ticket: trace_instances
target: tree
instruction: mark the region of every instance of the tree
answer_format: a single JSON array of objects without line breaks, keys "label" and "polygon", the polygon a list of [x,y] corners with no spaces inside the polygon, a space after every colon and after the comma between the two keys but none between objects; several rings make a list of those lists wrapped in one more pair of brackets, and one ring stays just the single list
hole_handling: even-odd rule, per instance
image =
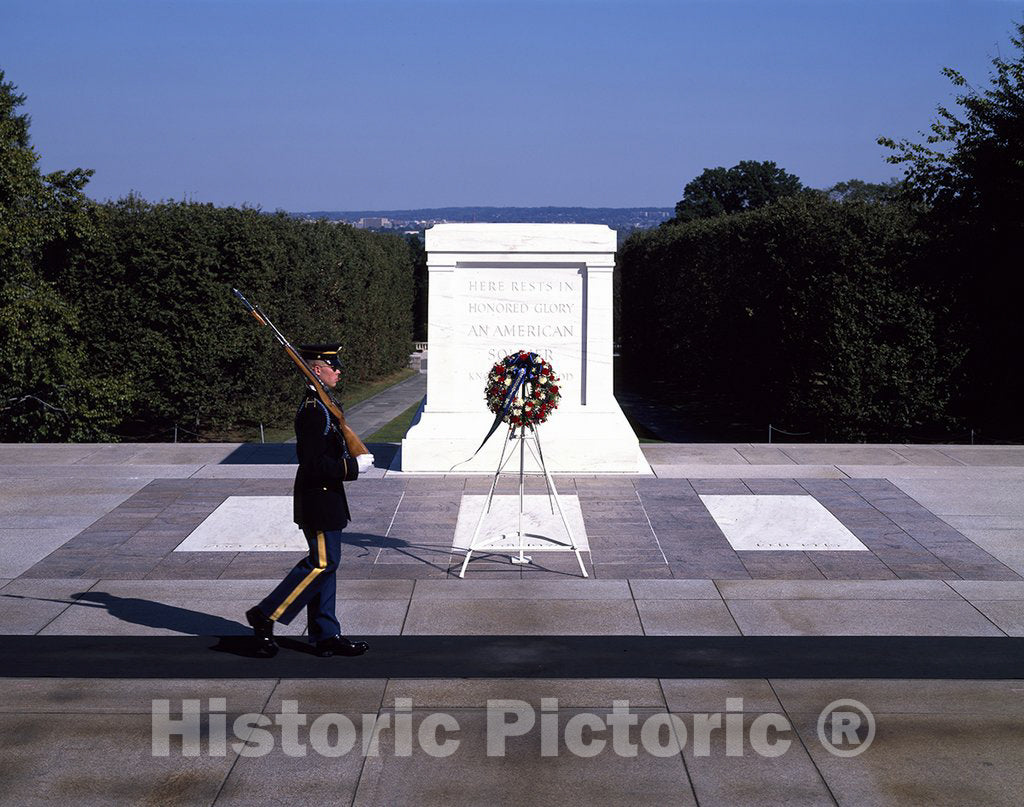
[{"label": "tree", "polygon": [[676,204],[676,216],[666,224],[678,224],[700,219],[732,214],[761,207],[782,198],[800,193],[805,189],[799,178],[776,166],[774,162],[742,161],[731,168],[719,167],[705,170],[685,186],[683,198]]},{"label": "tree", "polygon": [[899,200],[904,189],[904,182],[898,179],[892,179],[884,183],[874,183],[856,179],[851,179],[846,181],[839,182],[822,192],[830,199],[839,202],[859,202],[887,204]]},{"label": "tree", "polygon": [[[980,93],[971,86],[959,71],[946,67],[941,72],[957,87],[966,89],[956,97],[956,104],[963,109],[959,115],[942,105],[937,108],[938,119],[933,122],[924,143],[880,137],[878,143],[894,151],[886,160],[891,163],[905,166],[905,180],[918,192],[924,201],[947,212],[958,210],[962,215],[993,204],[995,195],[1019,201],[1024,195],[1024,61],[1019,54],[1013,62],[998,56],[991,60],[995,72],[990,75],[990,88]],[[1019,51],[1024,51],[1024,23],[1017,24],[1017,35],[1010,40]],[[1019,220],[1018,210],[1008,211],[1010,219]]]},{"label": "tree", "polygon": [[622,366],[649,390],[671,391],[681,400],[725,401],[730,419],[811,432],[815,439],[900,440],[950,426],[946,413],[950,368],[960,357],[942,349],[930,302],[907,277],[906,266],[920,247],[911,212],[905,207],[834,202],[815,192],[785,199],[752,211],[634,233],[619,252],[618,266],[622,276]]},{"label": "tree", "polygon": [[415,341],[427,341],[428,292],[428,280],[427,257],[423,241],[417,233],[406,237],[413,265],[414,290],[413,313],[413,337]]},{"label": "tree", "polygon": [[78,334],[77,313],[61,297],[46,275],[58,272],[66,241],[82,236],[88,227],[87,202],[82,190],[92,172],[79,169],[42,175],[37,168],[38,156],[30,144],[28,116],[17,111],[26,99],[0,70],[0,440],[32,440],[101,439],[107,436],[127,395],[123,380],[92,377]]},{"label": "tree", "polygon": [[979,91],[970,86],[962,74],[948,67],[942,71],[959,90],[954,110],[941,106],[923,143],[880,137],[878,143],[894,151],[887,161],[904,166],[906,182],[928,208],[922,222],[933,246],[922,262],[922,275],[931,278],[933,288],[949,308],[949,325],[961,330],[969,351],[961,373],[962,407],[973,425],[988,428],[990,434],[1018,440],[1024,435],[1020,412],[1024,397],[1024,376],[1020,359],[1024,346],[1019,311],[1024,290],[1021,251],[1024,236],[1024,52],[1024,22],[1010,39],[1017,52],[1013,58],[994,57],[987,90]]}]

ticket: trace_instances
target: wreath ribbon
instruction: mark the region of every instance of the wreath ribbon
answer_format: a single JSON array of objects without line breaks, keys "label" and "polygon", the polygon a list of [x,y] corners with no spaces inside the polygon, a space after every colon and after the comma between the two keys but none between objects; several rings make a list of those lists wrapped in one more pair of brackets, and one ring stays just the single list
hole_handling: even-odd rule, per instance
[{"label": "wreath ribbon", "polygon": [[542,366],[537,353],[530,353],[520,353],[509,368],[515,371],[515,376],[502,402],[501,408],[497,414],[488,432],[473,456],[475,456],[497,429],[510,410],[520,390],[526,382],[535,383]]}]

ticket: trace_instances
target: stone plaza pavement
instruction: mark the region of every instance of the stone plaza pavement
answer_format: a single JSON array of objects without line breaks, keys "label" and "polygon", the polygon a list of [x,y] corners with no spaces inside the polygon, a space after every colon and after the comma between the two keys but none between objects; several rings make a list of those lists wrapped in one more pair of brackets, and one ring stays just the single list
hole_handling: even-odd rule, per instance
[{"label": "stone plaza pavement", "polygon": [[[348,487],[353,514],[339,574],[338,612],[347,633],[373,646],[365,657],[320,659],[303,651],[301,619],[284,629],[286,645],[274,660],[253,658],[242,615],[302,554],[244,547],[185,552],[176,548],[226,502],[248,496],[287,502],[294,465],[293,445],[219,444],[0,445],[0,632],[4,633],[0,804],[27,805],[67,800],[80,804],[844,804],[1020,804],[1024,788],[1024,446],[645,444],[650,476],[558,476],[559,492],[577,501],[586,532],[585,580],[571,554],[534,555],[534,564],[513,567],[506,554],[474,558],[463,581],[456,576],[463,554],[451,548],[463,498],[485,494],[487,477],[405,475],[389,470],[396,446],[372,446],[378,466]],[[823,545],[800,520],[768,523],[760,545],[738,544],[716,507],[775,500],[781,518],[806,506],[827,512],[855,540],[841,549]],[[154,730],[165,703],[170,718],[198,728],[197,747]],[[514,481],[503,479],[498,493],[513,494]]]}]

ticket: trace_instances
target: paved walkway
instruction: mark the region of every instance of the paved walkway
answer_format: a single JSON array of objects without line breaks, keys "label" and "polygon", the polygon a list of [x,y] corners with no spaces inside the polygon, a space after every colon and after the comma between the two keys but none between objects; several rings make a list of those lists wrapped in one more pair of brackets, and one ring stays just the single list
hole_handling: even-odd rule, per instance
[{"label": "paved walkway", "polygon": [[[561,492],[577,497],[590,544],[584,581],[570,556],[558,554],[515,568],[503,557],[474,559],[464,581],[452,575],[461,556],[450,548],[463,497],[483,493],[481,476],[412,476],[390,471],[386,447],[374,447],[380,467],[350,486],[354,514],[339,584],[339,612],[348,632],[374,645],[363,659],[316,659],[296,640],[274,660],[253,659],[240,614],[299,556],[289,551],[176,552],[175,547],[229,497],[254,496],[287,501],[292,473],[287,446],[150,445],[0,445],[0,625],[6,638],[0,717],[0,753],[4,760],[3,804],[81,803],[278,804],[298,802],[360,804],[1018,804],[1024,788],[1024,648],[1024,451],[1022,447],[655,444],[644,447],[656,477],[558,477]],[[715,497],[747,501],[779,496],[825,509],[865,546],[861,551],[735,548],[708,509]],[[195,701],[199,754],[188,756],[176,736],[163,754],[153,715],[183,718]],[[839,756],[868,738],[868,719],[851,719],[849,706],[821,713],[836,699],[856,700],[872,711],[876,731],[858,756]],[[289,709],[302,712],[303,754],[288,744]],[[296,622],[283,632],[297,640],[304,626]],[[811,532],[796,526],[789,537],[798,542]]]},{"label": "paved walkway", "polygon": [[427,379],[425,372],[421,372],[346,410],[346,419],[355,432],[360,435],[371,435],[388,423],[426,395]]}]

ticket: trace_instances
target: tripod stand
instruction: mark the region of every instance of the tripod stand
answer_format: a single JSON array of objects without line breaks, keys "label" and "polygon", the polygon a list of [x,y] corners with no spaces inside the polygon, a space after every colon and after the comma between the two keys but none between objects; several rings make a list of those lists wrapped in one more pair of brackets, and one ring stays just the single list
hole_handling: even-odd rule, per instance
[{"label": "tripod stand", "polygon": [[[554,481],[545,464],[536,426],[521,425],[517,427],[510,424],[508,435],[503,445],[499,463],[460,570],[459,577],[464,577],[472,553],[484,551],[518,551],[518,555],[511,556],[510,561],[515,564],[528,564],[532,559],[525,554],[528,539],[530,552],[571,551],[575,553],[583,578],[588,577],[579,549],[555,487]],[[523,528],[525,481],[525,452],[528,444],[532,455],[537,462],[545,479],[549,503],[554,514],[556,506],[568,539],[568,543],[550,537],[525,533]],[[518,442],[519,466],[519,504],[517,528],[515,533],[504,533],[497,537],[479,540],[484,519],[490,510],[499,478],[508,463],[517,452],[508,452],[509,443]]]}]

